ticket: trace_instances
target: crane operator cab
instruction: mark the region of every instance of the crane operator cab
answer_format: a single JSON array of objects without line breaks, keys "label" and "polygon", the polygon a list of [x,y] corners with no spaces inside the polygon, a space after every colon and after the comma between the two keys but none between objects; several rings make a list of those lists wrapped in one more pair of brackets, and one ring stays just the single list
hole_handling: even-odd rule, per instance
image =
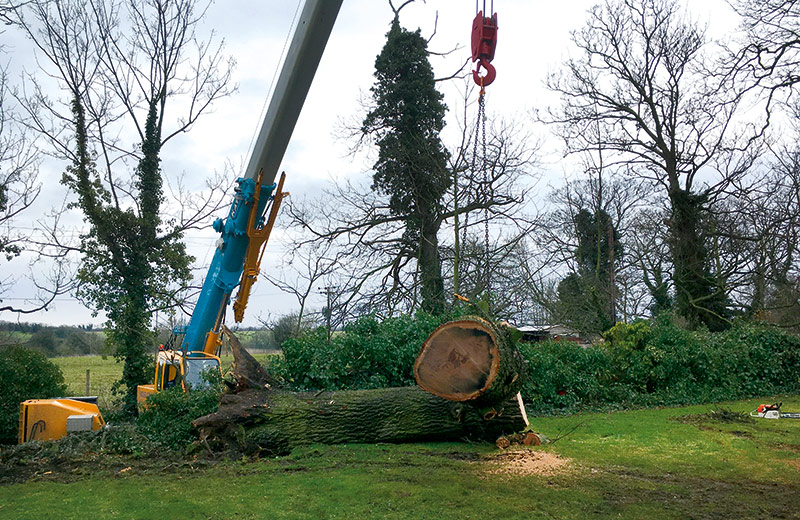
[{"label": "crane operator cab", "polygon": [[137,401],[140,408],[144,406],[146,399],[152,394],[172,388],[179,387],[184,391],[207,388],[213,379],[222,376],[220,360],[218,356],[201,351],[185,352],[178,350],[166,349],[162,344],[159,349],[156,360],[154,383],[147,385],[137,385]]}]

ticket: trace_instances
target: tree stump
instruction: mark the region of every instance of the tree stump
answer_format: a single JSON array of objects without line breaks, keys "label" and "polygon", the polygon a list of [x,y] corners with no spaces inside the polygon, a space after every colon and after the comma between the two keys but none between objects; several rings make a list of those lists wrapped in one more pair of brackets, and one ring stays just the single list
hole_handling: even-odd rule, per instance
[{"label": "tree stump", "polygon": [[517,349],[515,343],[508,330],[494,325],[485,319],[477,317],[465,317],[441,325],[424,342],[415,363],[414,370],[416,381],[421,388],[444,399],[452,401],[468,401],[478,407],[490,407],[506,402],[519,392],[527,374],[526,362]]}]

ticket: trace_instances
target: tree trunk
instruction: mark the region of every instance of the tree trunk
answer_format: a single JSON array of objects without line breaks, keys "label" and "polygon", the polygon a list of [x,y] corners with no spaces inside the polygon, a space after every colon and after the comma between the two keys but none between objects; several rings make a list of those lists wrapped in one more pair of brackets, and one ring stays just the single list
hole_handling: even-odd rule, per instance
[{"label": "tree trunk", "polygon": [[215,450],[220,448],[246,454],[275,455],[288,453],[293,447],[317,443],[324,444],[441,441],[469,439],[495,442],[499,436],[521,430],[525,425],[516,402],[511,401],[501,407],[485,411],[466,404],[443,400],[416,387],[394,388],[316,393],[295,393],[282,391],[249,389],[239,393],[224,395],[217,412],[195,420],[193,424],[199,431],[200,437]]},{"label": "tree trunk", "polygon": [[422,223],[419,238],[419,259],[422,305],[423,310],[434,315],[441,315],[444,311],[445,306],[444,287],[441,269],[441,260],[438,242],[438,233],[441,222],[428,214],[427,201],[417,201],[418,207],[425,209],[420,211],[422,215]]},{"label": "tree trunk", "polygon": [[480,317],[465,317],[456,321],[446,323],[437,328],[423,344],[414,366],[415,379],[421,388],[444,399],[452,401],[468,401],[477,406],[495,406],[512,398],[520,391],[527,372],[525,362],[505,327],[497,327]]},{"label": "tree trunk", "polygon": [[499,436],[521,430],[526,426],[516,401],[508,401],[492,408],[478,408],[470,404],[444,400],[415,387],[309,393],[294,393],[279,389],[271,376],[240,344],[233,334],[225,329],[234,357],[235,394],[223,394],[218,412],[196,419],[193,423],[205,445],[214,450],[222,449],[246,454],[273,455],[288,453],[293,447],[312,444],[442,441],[469,439],[495,442]]},{"label": "tree trunk", "polygon": [[727,296],[719,284],[716,276],[711,272],[707,249],[701,231],[701,227],[707,196],[679,189],[670,190],[671,213],[669,223],[672,257],[674,269],[673,278],[675,285],[676,301],[678,312],[686,318],[692,327],[705,326],[712,331],[719,331],[730,327],[727,318],[729,313]]}]

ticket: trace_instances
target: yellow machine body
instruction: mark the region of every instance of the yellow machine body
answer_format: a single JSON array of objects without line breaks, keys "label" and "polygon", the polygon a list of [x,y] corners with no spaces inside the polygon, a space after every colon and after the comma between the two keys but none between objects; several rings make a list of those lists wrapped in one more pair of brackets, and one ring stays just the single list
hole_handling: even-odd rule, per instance
[{"label": "yellow machine body", "polygon": [[222,376],[220,360],[218,356],[204,352],[190,352],[191,356],[184,356],[180,351],[166,350],[159,350],[157,357],[153,384],[137,385],[137,402],[141,410],[145,406],[145,402],[150,395],[178,385],[185,391],[189,389],[186,385],[195,386],[201,383],[197,378],[203,370],[210,369],[218,370]]},{"label": "yellow machine body", "polygon": [[70,399],[38,399],[23,401],[20,406],[20,412],[18,442],[22,443],[33,440],[54,440],[59,439],[67,435],[69,418],[73,417],[75,424],[81,423],[86,426],[74,431],[89,430],[96,430],[102,428],[105,423],[96,404]]}]

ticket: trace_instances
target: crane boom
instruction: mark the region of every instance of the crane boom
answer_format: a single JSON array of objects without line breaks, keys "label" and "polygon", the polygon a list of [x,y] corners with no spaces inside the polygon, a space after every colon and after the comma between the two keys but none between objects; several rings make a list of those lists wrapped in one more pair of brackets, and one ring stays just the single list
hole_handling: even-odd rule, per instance
[{"label": "crane boom", "polygon": [[262,184],[271,184],[274,180],[322,55],[343,0],[307,0],[300,18],[278,80],[267,112],[264,119],[245,173],[245,178],[256,179],[259,171],[263,170]]},{"label": "crane boom", "polygon": [[243,177],[237,179],[234,198],[226,220],[217,219],[212,227],[221,234],[210,268],[186,330],[175,332],[184,334],[180,349],[190,357],[213,353],[216,349],[221,325],[233,290],[240,281],[248,254],[253,225],[260,230],[264,224],[264,213],[267,203],[276,187],[274,181],[343,0],[306,0],[268,108]]}]

